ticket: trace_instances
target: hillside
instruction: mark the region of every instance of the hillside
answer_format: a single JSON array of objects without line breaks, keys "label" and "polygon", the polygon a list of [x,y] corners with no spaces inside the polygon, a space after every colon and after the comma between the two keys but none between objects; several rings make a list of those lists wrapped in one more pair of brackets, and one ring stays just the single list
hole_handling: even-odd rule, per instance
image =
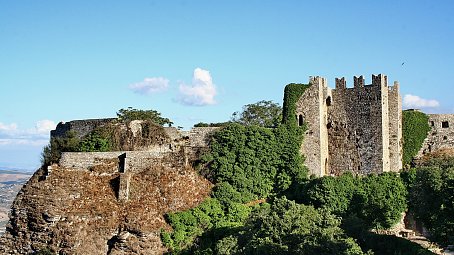
[{"label": "hillside", "polygon": [[0,170],[0,235],[5,232],[5,227],[8,221],[8,215],[9,211],[14,199],[24,183],[31,177],[31,173],[15,170]]},{"label": "hillside", "polygon": [[208,181],[202,178],[192,169],[180,165],[173,159],[166,159],[174,164],[157,164],[132,176],[130,198],[128,202],[118,202],[115,189],[118,173],[115,165],[105,164],[90,170],[68,170],[56,166],[48,177],[44,169],[39,169],[22,189],[16,198],[12,207],[12,216],[10,220],[9,232],[0,238],[0,251],[4,254],[26,254],[46,248],[65,254],[128,254],[136,252],[142,254],[160,254],[166,250],[162,245],[159,237],[161,228],[170,229],[164,218],[165,213],[183,210],[196,206],[210,193],[211,185]]}]

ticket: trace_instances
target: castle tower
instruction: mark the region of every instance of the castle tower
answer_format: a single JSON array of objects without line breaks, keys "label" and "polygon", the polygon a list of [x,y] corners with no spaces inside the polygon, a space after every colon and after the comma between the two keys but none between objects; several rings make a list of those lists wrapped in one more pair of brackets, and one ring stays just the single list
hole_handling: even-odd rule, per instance
[{"label": "castle tower", "polygon": [[299,99],[297,103],[297,118],[304,121],[307,125],[307,129],[303,143],[300,150],[305,156],[305,164],[308,168],[310,173],[317,176],[330,175],[339,175],[346,171],[350,171],[358,174],[379,173],[389,171],[398,171],[402,166],[401,100],[397,83],[392,87],[387,86],[387,76],[380,74],[372,76],[372,84],[366,86],[363,76],[354,77],[354,88],[347,88],[345,78],[336,79],[336,88],[332,90],[327,87],[326,79],[319,77],[310,78],[310,86]]},{"label": "castle tower", "polygon": [[327,86],[326,78],[318,77],[310,77],[309,83],[312,85],[305,90],[304,94],[300,98],[297,103],[297,109],[296,113],[299,126],[305,124],[307,127],[301,149],[302,154],[306,156],[306,165],[308,168],[311,175],[322,176],[330,172],[329,171],[328,133],[326,128],[328,116],[328,107],[332,104],[331,97],[331,91]]}]

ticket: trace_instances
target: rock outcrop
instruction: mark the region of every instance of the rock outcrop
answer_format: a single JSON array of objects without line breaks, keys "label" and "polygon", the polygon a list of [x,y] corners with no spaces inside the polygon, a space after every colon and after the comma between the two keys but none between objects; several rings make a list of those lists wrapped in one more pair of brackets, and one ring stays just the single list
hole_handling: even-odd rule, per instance
[{"label": "rock outcrop", "polygon": [[50,173],[47,169],[39,169],[17,195],[12,207],[7,232],[0,239],[0,254],[29,254],[46,248],[58,254],[163,254],[166,250],[160,239],[160,229],[169,229],[164,217],[166,213],[184,210],[196,206],[209,195],[212,184],[198,174],[176,153],[171,153],[148,167],[139,171],[129,172],[129,195],[126,201],[119,199],[120,172],[118,170],[118,158],[86,169],[65,168],[54,164]]}]

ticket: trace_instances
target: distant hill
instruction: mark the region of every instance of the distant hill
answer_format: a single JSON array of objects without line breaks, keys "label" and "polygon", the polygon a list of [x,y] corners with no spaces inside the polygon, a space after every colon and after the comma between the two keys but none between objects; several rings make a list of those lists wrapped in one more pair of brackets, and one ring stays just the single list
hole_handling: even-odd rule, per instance
[{"label": "distant hill", "polygon": [[6,225],[8,221],[8,213],[10,209],[11,205],[17,194],[22,187],[28,180],[32,176],[31,172],[25,170],[7,169],[0,169],[0,235],[4,233]]}]

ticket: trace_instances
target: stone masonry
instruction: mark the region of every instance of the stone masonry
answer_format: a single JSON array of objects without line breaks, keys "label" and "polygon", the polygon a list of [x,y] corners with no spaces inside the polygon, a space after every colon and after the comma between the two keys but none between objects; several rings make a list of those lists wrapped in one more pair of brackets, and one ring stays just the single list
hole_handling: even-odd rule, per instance
[{"label": "stone masonry", "polygon": [[359,174],[379,173],[390,171],[399,171],[402,167],[402,113],[401,98],[399,92],[399,85],[396,81],[393,86],[388,87],[387,76],[380,74],[376,76],[372,74],[372,84],[366,86],[363,76],[354,77],[354,88],[347,88],[345,78],[336,79],[336,89],[330,89],[325,78],[319,77],[311,77],[309,81],[310,85],[297,102],[297,109],[296,116],[299,125],[307,124],[307,128],[301,150],[305,157],[305,163],[310,173],[316,176],[333,175],[338,175],[346,171],[350,171]]},{"label": "stone masonry", "polygon": [[454,148],[454,114],[428,114],[429,118],[429,125],[431,128],[423,144],[423,145],[418,154],[417,157],[420,157],[424,155],[429,153],[434,152],[445,149],[450,149]]},{"label": "stone masonry", "polygon": [[[172,127],[168,127],[163,130],[169,138],[165,143],[149,146],[136,151],[89,152],[63,152],[58,166],[71,171],[85,171],[90,170],[98,166],[103,166],[110,162],[116,165],[116,170],[119,174],[119,183],[117,192],[119,201],[124,202],[128,201],[130,189],[130,182],[132,176],[152,167],[160,165],[170,167],[177,163],[188,167],[191,161],[197,159],[203,151],[207,149],[211,134],[219,128],[213,127],[202,127],[194,128],[189,131],[181,131]],[[78,137],[82,137],[96,128],[116,120],[114,119],[101,119],[99,120],[90,120],[84,121],[80,120],[59,124],[56,129],[51,132],[51,136],[64,136],[67,131],[74,131]],[[129,126],[133,127],[133,132],[138,132],[141,126],[132,122]],[[167,160],[170,158],[174,159],[171,161]],[[83,126],[84,122],[88,126]]]}]

